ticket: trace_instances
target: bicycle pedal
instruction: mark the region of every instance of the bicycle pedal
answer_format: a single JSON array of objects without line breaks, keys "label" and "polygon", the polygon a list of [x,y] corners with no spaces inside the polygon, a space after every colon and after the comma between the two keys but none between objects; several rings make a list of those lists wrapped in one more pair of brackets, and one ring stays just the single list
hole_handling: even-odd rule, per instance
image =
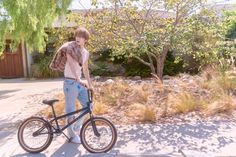
[{"label": "bicycle pedal", "polygon": [[74,137],[70,137],[68,140],[68,143],[72,143],[71,142],[73,138]]},{"label": "bicycle pedal", "polygon": [[61,135],[61,133],[57,133],[54,135],[59,136]]}]

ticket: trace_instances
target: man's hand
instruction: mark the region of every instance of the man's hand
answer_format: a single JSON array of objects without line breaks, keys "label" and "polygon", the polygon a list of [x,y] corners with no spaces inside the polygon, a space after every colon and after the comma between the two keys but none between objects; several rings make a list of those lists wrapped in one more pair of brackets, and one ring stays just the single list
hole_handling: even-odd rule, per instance
[{"label": "man's hand", "polygon": [[90,85],[89,84],[88,89],[93,91],[93,87],[94,86]]},{"label": "man's hand", "polygon": [[88,86],[87,81],[83,80],[81,80],[79,81],[81,85],[87,88]]}]

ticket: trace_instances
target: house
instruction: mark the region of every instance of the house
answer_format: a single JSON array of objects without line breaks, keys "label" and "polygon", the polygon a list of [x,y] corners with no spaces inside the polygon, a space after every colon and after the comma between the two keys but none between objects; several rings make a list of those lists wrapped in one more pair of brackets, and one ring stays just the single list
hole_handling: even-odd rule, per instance
[{"label": "house", "polygon": [[215,12],[217,16],[222,16],[223,12],[226,11],[231,11],[236,10],[236,2],[235,4],[223,3],[218,3],[214,4],[210,4],[206,6],[207,8]]}]

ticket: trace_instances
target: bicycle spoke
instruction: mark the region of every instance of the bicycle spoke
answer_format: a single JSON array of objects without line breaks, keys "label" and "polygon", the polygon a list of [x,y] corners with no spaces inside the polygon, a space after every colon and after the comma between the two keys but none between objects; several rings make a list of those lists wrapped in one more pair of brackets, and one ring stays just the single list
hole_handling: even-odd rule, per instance
[{"label": "bicycle spoke", "polygon": [[[34,133],[37,131],[41,131],[38,133],[47,133],[47,130],[45,126],[44,128],[44,124],[43,122],[35,121],[37,122],[32,121],[32,122],[25,126],[25,129],[23,133],[24,143],[32,148],[37,148],[43,145],[44,145],[44,144],[47,140],[49,135],[47,134],[40,134],[36,136],[33,136],[33,132]],[[41,129],[43,128],[43,130],[39,130]]]},{"label": "bicycle spoke", "polygon": [[112,128],[111,128],[105,123],[100,121],[96,121],[95,123],[97,128],[97,130],[100,135],[98,138],[94,133],[92,125],[88,126],[86,129],[85,135],[85,139],[88,145],[93,149],[101,149],[108,146],[111,143],[112,139]]}]

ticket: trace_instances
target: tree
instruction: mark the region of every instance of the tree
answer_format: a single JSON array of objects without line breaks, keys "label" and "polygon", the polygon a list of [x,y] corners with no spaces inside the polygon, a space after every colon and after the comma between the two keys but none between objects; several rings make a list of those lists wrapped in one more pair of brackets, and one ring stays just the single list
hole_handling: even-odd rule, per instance
[{"label": "tree", "polygon": [[220,42],[219,51],[219,59],[222,70],[224,71],[228,69],[236,66],[236,11],[224,11],[221,24],[222,32],[223,30],[222,35],[223,40]]},{"label": "tree", "polygon": [[[181,52],[182,55],[190,55],[203,66],[210,63],[214,62],[218,60],[218,52],[220,44],[220,40],[221,42],[223,40],[222,36],[223,32],[220,19],[216,15],[215,13],[206,9],[202,9],[198,14],[193,15],[187,19],[186,18],[184,23],[182,23],[182,27],[177,28],[176,31],[178,35],[175,36],[176,40],[176,42],[174,46],[174,50]],[[182,40],[177,40],[180,39]]]},{"label": "tree", "polygon": [[[218,39],[217,37],[213,43],[212,40],[207,40],[215,33],[213,29],[207,30],[207,29],[212,28],[210,24],[212,21],[206,22],[204,18],[200,18],[197,13],[204,1],[202,0],[189,0],[185,1],[181,0],[162,0],[158,1],[154,0],[105,0],[105,1],[94,3],[96,9],[103,6],[103,9],[97,9],[88,11],[83,14],[79,14],[73,13],[68,16],[68,19],[86,27],[92,32],[92,36],[90,49],[95,50],[104,49],[113,49],[112,57],[130,57],[135,58],[150,68],[153,74],[155,74],[160,78],[162,78],[165,59],[168,51],[175,51],[181,53],[192,53],[204,55],[207,54],[215,54],[210,52],[204,53],[199,53],[206,51],[213,51],[215,47],[215,43]],[[197,49],[192,47],[198,42],[196,37],[201,38],[203,45]],[[204,27],[204,31],[200,30]],[[201,26],[196,25],[201,23]]]},{"label": "tree", "polygon": [[4,50],[5,41],[6,37],[10,36],[16,48],[21,41],[25,41],[30,49],[36,49],[40,51],[43,51],[45,47],[47,38],[47,34],[45,32],[45,28],[51,27],[52,23],[57,17],[63,13],[65,13],[68,7],[72,0],[1,0],[0,3],[0,53]]}]

